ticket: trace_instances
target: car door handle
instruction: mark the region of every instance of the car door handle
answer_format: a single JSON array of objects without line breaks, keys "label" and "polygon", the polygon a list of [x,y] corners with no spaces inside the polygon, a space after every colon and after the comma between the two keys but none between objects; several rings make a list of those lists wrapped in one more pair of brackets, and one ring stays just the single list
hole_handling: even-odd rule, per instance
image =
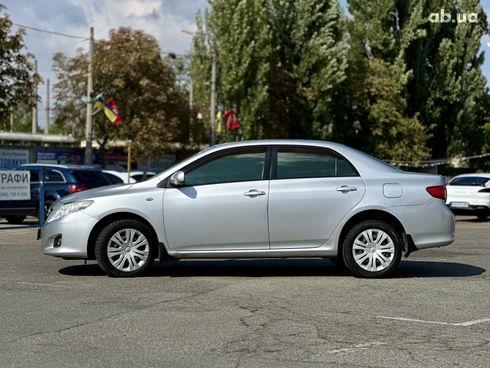
[{"label": "car door handle", "polygon": [[265,195],[267,193],[264,191],[260,191],[253,189],[249,191],[242,194],[245,196],[253,197]]},{"label": "car door handle", "polygon": [[337,188],[336,187],[336,191],[345,193],[355,191],[357,191],[357,187],[355,187],[347,185],[343,185]]}]

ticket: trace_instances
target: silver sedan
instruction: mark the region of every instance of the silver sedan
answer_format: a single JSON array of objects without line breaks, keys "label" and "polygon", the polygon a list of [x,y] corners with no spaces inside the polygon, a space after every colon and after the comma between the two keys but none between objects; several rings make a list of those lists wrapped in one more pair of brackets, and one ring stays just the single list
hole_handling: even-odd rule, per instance
[{"label": "silver sedan", "polygon": [[357,150],[331,142],[299,140],[265,140],[218,145],[205,150],[144,182],[90,190],[65,197],[54,204],[47,220],[40,232],[44,254],[70,259],[96,259],[101,268],[112,276],[135,276],[147,271],[155,259],[216,258],[320,257],[330,259],[359,277],[380,277],[390,275],[398,267],[403,251],[406,255],[416,250],[447,245],[454,241],[454,217],[445,204],[446,190],[442,176],[404,172]]}]

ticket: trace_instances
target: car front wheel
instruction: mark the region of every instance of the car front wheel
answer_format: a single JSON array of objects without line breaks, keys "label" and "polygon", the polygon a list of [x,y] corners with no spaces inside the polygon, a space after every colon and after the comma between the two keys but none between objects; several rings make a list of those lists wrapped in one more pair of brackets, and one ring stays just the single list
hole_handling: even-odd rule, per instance
[{"label": "car front wheel", "polygon": [[402,251],[402,246],[400,237],[394,229],[389,225],[381,221],[373,220],[362,222],[354,226],[348,233],[343,244],[343,255],[345,264],[355,277],[374,278],[383,277],[392,273],[398,266],[400,262]]},{"label": "car front wheel", "polygon": [[128,277],[140,275],[149,269],[154,262],[155,254],[155,249],[154,238],[149,228],[144,224],[135,220],[118,220],[108,225],[102,230],[97,238],[95,246],[95,253],[98,264],[105,272],[114,277]]}]

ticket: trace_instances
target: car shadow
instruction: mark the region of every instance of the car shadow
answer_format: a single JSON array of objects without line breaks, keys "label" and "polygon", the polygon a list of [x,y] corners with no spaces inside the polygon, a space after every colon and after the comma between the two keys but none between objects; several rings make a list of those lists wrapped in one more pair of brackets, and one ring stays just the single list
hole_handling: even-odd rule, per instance
[{"label": "car shadow", "polygon": [[[324,276],[351,276],[349,272],[328,261],[321,259],[259,259],[261,260],[251,259],[243,260],[228,259],[224,260],[189,260],[156,262],[143,277],[200,277],[204,276],[223,277],[301,277]],[[398,270],[391,278],[414,278],[425,277],[429,278],[442,277],[461,277],[478,276],[487,271],[483,268],[467,264],[450,262],[414,261],[402,261]],[[107,276],[96,263],[85,265],[72,265],[58,270],[61,274],[69,276]]]}]

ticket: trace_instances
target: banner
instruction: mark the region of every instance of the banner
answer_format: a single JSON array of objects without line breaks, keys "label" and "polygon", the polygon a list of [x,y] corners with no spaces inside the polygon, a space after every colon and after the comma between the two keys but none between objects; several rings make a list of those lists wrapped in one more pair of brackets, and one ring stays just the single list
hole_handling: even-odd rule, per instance
[{"label": "banner", "polygon": [[0,200],[31,200],[30,181],[30,171],[12,170],[8,171],[0,171]]}]

